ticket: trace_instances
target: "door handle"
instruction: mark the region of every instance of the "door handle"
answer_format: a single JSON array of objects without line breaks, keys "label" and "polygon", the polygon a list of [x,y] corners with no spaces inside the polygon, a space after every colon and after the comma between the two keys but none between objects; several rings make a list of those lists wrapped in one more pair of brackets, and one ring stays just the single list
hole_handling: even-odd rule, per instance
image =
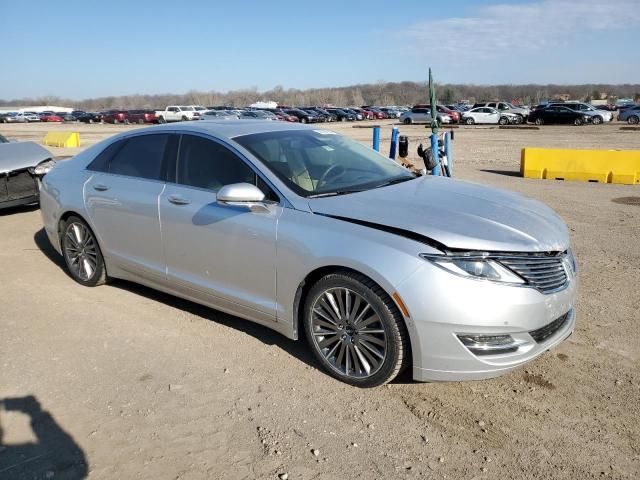
[{"label": "door handle", "polygon": [[171,195],[167,197],[167,198],[170,203],[177,205],[187,205],[191,203],[191,201],[182,197],[183,196],[175,195]]},{"label": "door handle", "polygon": [[93,186],[94,190],[99,191],[105,191],[109,189],[109,187],[105,185],[101,184],[96,184]]}]

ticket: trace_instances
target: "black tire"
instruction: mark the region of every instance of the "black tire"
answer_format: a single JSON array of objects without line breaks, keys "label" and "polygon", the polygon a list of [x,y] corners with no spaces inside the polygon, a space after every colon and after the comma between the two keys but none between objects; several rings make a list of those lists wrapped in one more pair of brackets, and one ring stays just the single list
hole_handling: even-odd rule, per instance
[{"label": "black tire", "polygon": [[[102,254],[96,238],[89,226],[80,218],[76,216],[71,216],[61,225],[61,247],[68,274],[77,282],[83,286],[92,287],[104,284],[107,280],[106,268]],[[84,258],[90,258],[95,265],[92,274],[84,278],[82,274],[87,272],[79,273],[79,269],[74,264],[73,251],[77,251],[78,242],[73,240],[75,236],[74,229],[75,225],[83,228],[87,236],[83,244],[82,250],[83,254],[76,256],[78,263],[84,254]],[[88,253],[90,244],[96,255]]]},{"label": "black tire", "polygon": [[469,117],[465,119],[465,124],[469,125],[473,125],[475,122],[473,118],[471,117]]},{"label": "black tire", "polygon": [[113,123],[114,125],[119,123],[119,121],[118,120],[114,118]]},{"label": "black tire", "polygon": [[124,122],[124,124],[129,125],[130,123],[129,119],[125,119]]},{"label": "black tire", "polygon": [[534,123],[539,126],[544,124],[544,119],[543,121],[542,117],[539,117],[535,119]]},{"label": "black tire", "polygon": [[[341,381],[358,387],[365,388],[380,386],[394,379],[409,363],[410,357],[409,348],[409,336],[403,318],[396,305],[383,289],[367,277],[353,272],[344,271],[330,274],[322,278],[311,287],[306,299],[304,309],[304,328],[308,343],[315,357],[328,374]],[[359,376],[349,375],[337,369],[335,365],[325,358],[314,336],[314,327],[312,323],[314,304],[330,289],[347,289],[361,297],[368,304],[379,320],[378,324],[384,332],[385,338],[385,346],[384,357],[372,374],[365,376]],[[355,338],[351,343],[360,347],[364,353],[364,346],[360,344],[361,339]],[[353,346],[352,352],[356,350]]]},{"label": "black tire", "polygon": [[603,117],[597,115],[592,118],[592,122],[594,125],[598,125],[604,122]]},{"label": "black tire", "polygon": [[306,124],[308,122],[306,118],[303,117],[301,120],[301,123]]},{"label": "black tire", "polygon": [[162,116],[161,115],[158,119],[158,123],[160,124],[164,124],[166,123],[166,119]]},{"label": "black tire", "polygon": [[575,118],[573,124],[575,126],[580,126],[584,123],[582,119],[578,118]]},{"label": "black tire", "polygon": [[182,116],[182,121],[188,121],[188,117],[186,116]]},{"label": "black tire", "polygon": [[634,115],[633,115],[629,117],[628,116],[627,122],[628,124],[633,125],[640,123],[640,119],[638,116]]},{"label": "black tire", "polygon": [[405,118],[403,122],[406,125],[411,125],[412,123],[412,119],[410,118]]},{"label": "black tire", "polygon": [[509,119],[506,117],[500,117],[499,120],[498,124],[501,125],[507,125],[509,123]]},{"label": "black tire", "polygon": [[340,120],[342,122],[346,122],[347,120],[347,118],[345,117],[341,117]]},{"label": "black tire", "polygon": [[142,119],[138,119],[137,123],[140,124],[144,124],[144,120]]}]

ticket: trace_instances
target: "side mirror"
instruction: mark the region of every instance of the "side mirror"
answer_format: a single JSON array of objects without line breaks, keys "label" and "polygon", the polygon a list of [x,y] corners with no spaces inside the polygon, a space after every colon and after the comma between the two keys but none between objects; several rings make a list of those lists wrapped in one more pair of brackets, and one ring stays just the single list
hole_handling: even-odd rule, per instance
[{"label": "side mirror", "polygon": [[236,183],[223,186],[217,193],[216,197],[218,203],[226,205],[245,206],[252,207],[263,202],[265,198],[264,193],[254,185],[247,183]]}]

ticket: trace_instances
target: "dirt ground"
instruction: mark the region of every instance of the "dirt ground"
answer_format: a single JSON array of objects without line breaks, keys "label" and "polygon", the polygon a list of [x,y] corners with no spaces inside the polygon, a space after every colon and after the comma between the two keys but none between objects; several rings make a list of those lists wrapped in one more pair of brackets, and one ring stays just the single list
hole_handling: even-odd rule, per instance
[{"label": "dirt ground", "polygon": [[[185,479],[414,479],[639,479],[640,471],[640,206],[613,203],[618,197],[640,196],[640,186],[530,180],[517,177],[522,146],[640,149],[640,131],[618,131],[618,124],[578,127],[544,127],[539,130],[456,129],[454,176],[517,191],[550,204],[568,223],[580,267],[581,289],[577,306],[577,330],[564,344],[523,368],[494,380],[463,383],[413,383],[408,375],[381,389],[361,390],[337,382],[318,369],[304,342],[292,342],[262,327],[122,280],[92,290],[76,284],[63,272],[61,258],[49,247],[37,208],[20,208],[0,212],[0,478]],[[0,133],[22,140],[41,140],[46,130],[79,130],[84,146],[129,127],[104,125],[31,125],[0,125]],[[340,124],[330,127],[369,144],[372,131]],[[410,156],[427,132],[423,126],[399,127],[411,138]],[[390,137],[390,122],[383,122],[382,139]],[[55,148],[57,156],[75,153]]]}]

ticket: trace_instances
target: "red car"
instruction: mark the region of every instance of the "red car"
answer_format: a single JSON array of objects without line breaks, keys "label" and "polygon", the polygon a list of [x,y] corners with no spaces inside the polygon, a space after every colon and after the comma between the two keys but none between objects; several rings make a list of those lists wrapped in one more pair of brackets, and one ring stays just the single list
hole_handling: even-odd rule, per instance
[{"label": "red car", "polygon": [[106,123],[111,123],[115,124],[122,123],[128,124],[130,123],[127,111],[117,110],[110,110],[102,113],[103,117],[103,121]]},{"label": "red car", "polygon": [[43,122],[63,122],[63,118],[53,113],[44,113],[40,115],[40,121]]},{"label": "red car", "polygon": [[363,115],[363,119],[368,120],[370,120],[376,118],[374,114],[374,112],[361,108],[355,107],[349,108]]},{"label": "red car", "polygon": [[278,116],[282,117],[282,120],[290,122],[300,122],[299,118],[293,115],[291,115],[287,113],[283,110],[277,110],[272,112]]},{"label": "red car", "polygon": [[148,110],[129,110],[127,113],[127,118],[130,123],[136,123],[140,124],[149,123],[159,123],[159,120],[154,111]]},{"label": "red car", "polygon": [[375,107],[363,106],[361,108],[369,112],[373,115],[372,119],[384,119],[389,117],[383,111],[376,108]]}]

